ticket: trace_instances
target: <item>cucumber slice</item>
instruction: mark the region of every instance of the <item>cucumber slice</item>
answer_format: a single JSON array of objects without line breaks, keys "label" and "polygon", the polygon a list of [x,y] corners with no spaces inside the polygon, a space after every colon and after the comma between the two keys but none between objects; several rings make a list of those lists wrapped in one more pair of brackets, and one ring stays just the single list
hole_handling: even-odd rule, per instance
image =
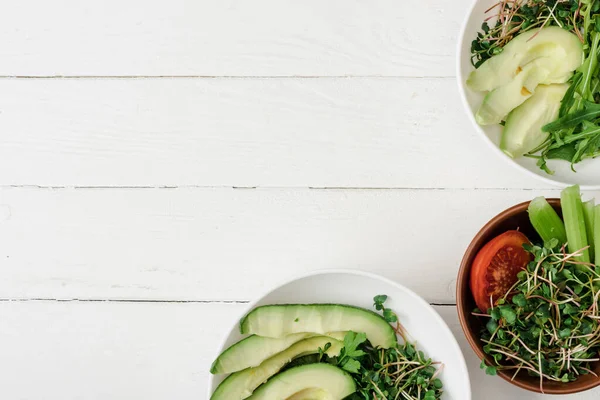
[{"label": "cucumber slice", "polygon": [[397,343],[395,331],[385,319],[374,312],[353,306],[333,304],[309,304],[305,305],[268,305],[259,307],[251,311],[241,322],[241,334],[255,334],[268,337],[283,337],[287,335],[302,332],[314,332],[320,334],[336,331],[352,331],[365,333],[373,346],[383,348],[395,347]]},{"label": "cucumber slice", "polygon": [[280,353],[266,360],[257,367],[252,368],[248,368],[242,371],[236,372],[227,377],[217,388],[211,397],[211,400],[239,400],[247,398],[264,382],[276,374],[288,363],[293,359],[304,355],[318,353],[319,348],[324,349],[328,342],[332,345],[329,348],[325,353],[331,357],[339,355],[344,343],[326,336],[318,336],[299,341]]},{"label": "cucumber slice", "polygon": [[[220,354],[218,358],[213,362],[210,372],[213,374],[227,374],[243,370],[244,369],[257,366],[267,359],[291,346],[301,340],[319,335],[312,333],[298,333],[279,338],[272,338],[252,335],[232,345]],[[335,339],[343,341],[346,332],[332,332],[325,335]]]},{"label": "cucumber slice", "polygon": [[[335,400],[342,399],[356,392],[356,386],[352,377],[347,373],[341,369],[332,365],[323,363],[319,363],[296,367],[283,372],[275,376],[257,390],[248,400],[259,400],[288,399],[306,392],[309,389],[320,389],[321,395],[324,391],[330,395],[324,398]],[[300,397],[300,399],[307,399],[307,397]]]}]

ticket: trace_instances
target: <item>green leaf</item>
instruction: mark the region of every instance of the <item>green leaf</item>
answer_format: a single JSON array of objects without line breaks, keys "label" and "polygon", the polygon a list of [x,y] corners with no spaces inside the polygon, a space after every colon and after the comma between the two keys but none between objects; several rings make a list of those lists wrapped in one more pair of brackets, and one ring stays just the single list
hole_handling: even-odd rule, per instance
[{"label": "green leaf", "polygon": [[574,97],[575,91],[582,79],[583,75],[581,72],[577,72],[572,78],[572,82],[568,89],[563,97],[559,111],[559,117],[566,115],[569,110],[572,106],[575,100]]},{"label": "green leaf", "polygon": [[513,325],[515,322],[517,317],[516,313],[511,306],[501,306],[500,308],[499,306],[501,316],[503,318],[507,325]]},{"label": "green leaf", "polygon": [[592,121],[600,116],[600,105],[588,106],[586,108],[572,112],[550,123],[543,126],[542,129],[543,132],[549,132],[572,128],[576,127],[584,121]]},{"label": "green leaf", "polygon": [[569,337],[571,334],[571,330],[572,329],[566,328],[563,329],[558,331],[558,336],[563,339]]},{"label": "green leaf", "polygon": [[516,305],[520,307],[525,307],[527,303],[527,301],[524,294],[518,294],[513,297],[512,302]]},{"label": "green leaf", "polygon": [[498,327],[498,323],[493,319],[489,319],[487,323],[486,322],[486,327],[489,333],[492,334],[495,332]]},{"label": "green leaf", "polygon": [[569,144],[566,144],[560,147],[551,149],[547,151],[545,155],[547,159],[558,159],[570,162],[572,161],[577,151],[574,144],[573,143]]},{"label": "green leaf", "polygon": [[388,297],[387,295],[378,295],[374,297],[374,305],[377,310],[381,310],[384,308],[383,304],[384,304]]},{"label": "green leaf", "polygon": [[501,317],[501,313],[498,307],[494,307],[493,309],[492,307],[490,314],[493,320],[494,320],[498,321]]},{"label": "green leaf", "polygon": [[383,316],[386,320],[387,322],[392,323],[399,321],[396,315],[392,310],[388,309],[384,309],[383,312]]},{"label": "green leaf", "polygon": [[563,313],[569,315],[575,315],[579,313],[579,310],[570,303],[566,303],[563,310]]},{"label": "green leaf", "polygon": [[436,400],[436,398],[435,391],[431,390],[426,392],[424,397],[423,400]]},{"label": "green leaf", "polygon": [[343,343],[344,343],[344,355],[353,358],[362,356],[365,354],[362,350],[358,350],[358,346],[366,341],[366,334],[361,332],[362,333],[357,333],[350,331],[345,335]]},{"label": "green leaf", "polygon": [[358,373],[360,370],[361,365],[359,361],[352,359],[348,359],[342,366],[343,369],[351,373]]}]

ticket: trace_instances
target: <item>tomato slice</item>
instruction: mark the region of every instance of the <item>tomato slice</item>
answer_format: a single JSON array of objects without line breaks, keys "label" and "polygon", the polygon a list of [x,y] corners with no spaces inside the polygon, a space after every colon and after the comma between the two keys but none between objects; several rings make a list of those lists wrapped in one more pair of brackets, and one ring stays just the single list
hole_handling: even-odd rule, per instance
[{"label": "tomato slice", "polygon": [[523,244],[530,242],[526,236],[519,231],[511,230],[500,235],[489,242],[478,252],[472,265],[470,287],[477,306],[481,311],[486,312],[500,298],[516,283],[518,273],[525,268],[532,259],[532,255],[523,249]]}]

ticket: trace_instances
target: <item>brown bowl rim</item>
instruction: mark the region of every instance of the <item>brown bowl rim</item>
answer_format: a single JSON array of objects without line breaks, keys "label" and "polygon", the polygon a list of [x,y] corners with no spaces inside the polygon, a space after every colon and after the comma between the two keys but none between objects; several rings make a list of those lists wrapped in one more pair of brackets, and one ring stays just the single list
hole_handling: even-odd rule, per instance
[{"label": "brown bowl rim", "polygon": [[[467,301],[462,294],[464,292],[465,286],[469,284],[469,274],[471,265],[468,265],[468,261],[471,257],[472,253],[479,250],[476,243],[499,223],[522,212],[526,212],[529,205],[530,201],[525,201],[509,208],[503,211],[494,217],[483,226],[474,237],[467,248],[462,259],[457,278],[456,293],[458,314],[461,327],[470,346],[475,352],[480,360],[485,359],[485,354],[480,344],[478,336],[468,328],[467,316],[463,312],[462,304]],[[498,371],[498,376],[510,383],[519,387],[533,392],[545,394],[573,394],[589,390],[600,385],[600,378],[593,380],[586,384],[579,385],[576,387],[568,387],[578,381],[565,384],[565,386],[560,388],[551,388],[541,391],[539,385],[535,385],[529,382],[524,382],[519,379],[512,379],[512,375],[504,371]],[[556,198],[547,198],[548,202],[554,206],[560,206],[560,199]],[[465,293],[469,293],[469,287]]]}]

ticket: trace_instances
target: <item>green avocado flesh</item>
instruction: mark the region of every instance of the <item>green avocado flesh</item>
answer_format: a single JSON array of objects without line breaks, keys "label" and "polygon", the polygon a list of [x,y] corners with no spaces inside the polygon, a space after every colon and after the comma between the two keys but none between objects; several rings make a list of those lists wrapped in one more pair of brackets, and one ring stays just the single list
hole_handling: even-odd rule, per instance
[{"label": "green avocado flesh", "polygon": [[284,366],[294,359],[305,355],[318,353],[319,348],[324,349],[327,343],[331,343],[329,349],[325,352],[329,357],[338,356],[343,346],[343,342],[326,336],[317,336],[301,340],[293,344],[288,348],[262,362],[259,366],[245,369],[234,373],[227,377],[217,388],[211,397],[211,400],[241,400],[251,396],[254,390],[281,370]]},{"label": "green avocado flesh", "polygon": [[[318,335],[314,333],[298,333],[278,338],[272,338],[252,335],[234,344],[221,353],[217,359],[213,362],[210,372],[213,374],[227,374],[243,370],[244,369],[257,366],[265,360],[282,351],[301,340]],[[343,340],[346,332],[330,332],[325,335],[338,340]]]},{"label": "green avocado flesh", "polygon": [[533,150],[543,143],[549,135],[541,130],[543,126],[557,119],[562,99],[564,96],[569,86],[566,84],[554,84],[552,85],[540,85],[532,96],[521,105],[513,110],[508,116],[502,134],[500,145],[501,150],[513,158],[518,157]]},{"label": "green avocado flesh", "polygon": [[335,400],[327,391],[320,389],[313,388],[309,388],[301,391],[287,398],[286,400]]},{"label": "green avocado flesh", "polygon": [[226,374],[242,370],[251,367],[257,366],[266,359],[284,350],[293,344],[314,334],[309,333],[300,333],[278,338],[269,338],[252,335],[234,344],[225,350],[212,364],[211,369],[211,374]]},{"label": "green avocado flesh", "polygon": [[[347,373],[341,369],[332,365],[323,363],[316,363],[292,368],[281,373],[275,376],[255,391],[249,400],[287,400],[291,398],[295,400],[319,400],[323,399],[330,400],[340,400],[350,395],[356,391],[356,386],[352,377]],[[308,389],[311,389],[313,394],[317,388],[316,392],[323,396],[323,392],[329,395],[328,397],[305,397],[311,393]],[[303,397],[293,397],[295,396],[305,396]],[[229,400],[234,400],[234,398],[229,398]]]},{"label": "green avocado flesh", "polygon": [[352,306],[332,304],[312,304],[308,305],[269,305],[256,308],[249,313],[241,322],[241,333],[278,338],[288,335],[301,332],[314,332],[318,334],[327,334],[327,332],[352,331],[357,332],[364,332],[373,346],[383,348],[390,348],[396,346],[397,342],[395,331],[383,317],[371,311]]},{"label": "green avocado flesh", "polygon": [[522,71],[511,81],[505,85],[497,88],[488,93],[485,97],[482,104],[476,114],[476,120],[481,125],[497,124],[504,120],[511,111],[520,105],[533,95],[538,85],[550,75],[555,65],[545,59],[538,59],[526,65]]},{"label": "green avocado flesh", "polygon": [[478,68],[472,72],[467,80],[467,86],[473,91],[490,91],[507,84],[515,78],[526,65],[538,59],[544,59],[550,63],[557,65],[549,75],[539,80],[539,84],[561,83],[566,81],[574,70],[582,64],[584,55],[582,44],[576,35],[560,27],[552,26],[541,29],[533,29],[517,36],[513,39],[503,48],[502,52],[489,59]]}]

